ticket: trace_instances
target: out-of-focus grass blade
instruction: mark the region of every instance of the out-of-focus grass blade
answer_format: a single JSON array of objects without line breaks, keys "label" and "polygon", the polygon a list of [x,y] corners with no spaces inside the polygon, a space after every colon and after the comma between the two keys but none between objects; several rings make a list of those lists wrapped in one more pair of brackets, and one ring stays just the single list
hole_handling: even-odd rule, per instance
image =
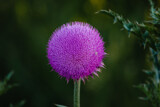
[{"label": "out-of-focus grass blade", "polygon": [[6,81],[9,81],[14,73],[14,71],[13,71],[9,72],[9,73],[5,78]]},{"label": "out-of-focus grass blade", "polygon": [[10,103],[9,107],[23,107],[26,102],[27,101],[23,100],[21,101],[15,105],[11,104]]},{"label": "out-of-focus grass blade", "polygon": [[57,107],[67,107],[67,106],[56,104],[54,105]]}]

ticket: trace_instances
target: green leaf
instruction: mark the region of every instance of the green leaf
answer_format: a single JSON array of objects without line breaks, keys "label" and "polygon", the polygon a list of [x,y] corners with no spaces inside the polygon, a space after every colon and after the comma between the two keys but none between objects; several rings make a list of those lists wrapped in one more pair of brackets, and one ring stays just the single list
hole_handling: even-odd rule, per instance
[{"label": "green leaf", "polygon": [[27,101],[23,100],[18,103],[14,105],[12,104],[9,105],[9,107],[23,107],[26,102]]},{"label": "green leaf", "polygon": [[9,73],[5,78],[5,81],[9,81],[13,75],[15,73],[12,71],[10,72]]},{"label": "green leaf", "polygon": [[149,0],[151,6],[150,11],[150,13],[151,19],[143,22],[141,22],[141,24],[136,21],[134,22],[132,22],[126,19],[122,16],[115,12],[111,10],[101,10],[95,13],[100,13],[105,14],[112,17],[114,19],[113,23],[119,22],[126,31],[128,31],[128,35],[132,34],[136,36],[142,45],[146,48],[150,49],[151,52],[150,57],[153,67],[152,66],[151,70],[145,70],[144,72],[147,74],[148,78],[144,83],[134,87],[138,88],[144,93],[145,97],[140,97],[141,100],[148,100],[152,105],[152,107],[160,107],[160,66],[159,62],[160,60],[159,56],[160,50],[160,8],[155,8],[155,5],[152,0]]},{"label": "green leaf", "polygon": [[18,86],[18,84],[8,84],[9,79],[10,80],[14,73],[13,71],[9,72],[8,75],[3,79],[5,80],[0,81],[0,95],[4,94],[5,93],[10,89],[16,86]]},{"label": "green leaf", "polygon": [[54,105],[57,107],[67,107],[67,106],[56,104]]},{"label": "green leaf", "polygon": [[150,100],[146,97],[139,97],[140,100],[144,100],[145,101]]}]

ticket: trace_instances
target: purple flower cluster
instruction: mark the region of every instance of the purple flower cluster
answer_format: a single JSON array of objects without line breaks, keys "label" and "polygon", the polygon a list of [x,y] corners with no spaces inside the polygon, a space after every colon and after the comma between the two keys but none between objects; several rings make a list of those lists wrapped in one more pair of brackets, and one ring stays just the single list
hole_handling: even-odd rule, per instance
[{"label": "purple flower cluster", "polygon": [[77,80],[81,78],[83,80],[89,76],[91,76],[94,74],[98,76],[97,71],[100,71],[100,67],[103,67],[104,63],[103,65],[102,59],[103,59],[105,54],[104,49],[104,42],[103,42],[97,29],[94,28],[90,25],[86,23],[80,22],[71,22],[73,23],[68,23],[61,26],[61,27],[54,31],[48,43],[47,54],[48,60],[49,58],[49,63],[54,70],[62,77],[64,77],[68,80],[70,79]]}]

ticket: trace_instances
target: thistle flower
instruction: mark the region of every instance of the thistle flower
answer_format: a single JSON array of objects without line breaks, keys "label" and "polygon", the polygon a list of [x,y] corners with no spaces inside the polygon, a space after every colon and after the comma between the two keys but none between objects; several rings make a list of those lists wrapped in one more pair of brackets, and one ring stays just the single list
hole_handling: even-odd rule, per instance
[{"label": "thistle flower", "polygon": [[103,65],[102,59],[103,59],[105,54],[104,49],[104,42],[103,42],[97,29],[94,28],[90,25],[86,23],[80,22],[71,22],[73,23],[68,23],[63,25],[59,28],[54,31],[48,43],[47,54],[48,60],[49,58],[49,63],[51,66],[61,77],[65,77],[68,82],[70,80],[68,79],[79,80],[80,78],[83,80],[89,76],[93,76],[93,74],[97,75],[98,77],[97,71],[100,71],[100,67],[103,67],[104,63]]}]

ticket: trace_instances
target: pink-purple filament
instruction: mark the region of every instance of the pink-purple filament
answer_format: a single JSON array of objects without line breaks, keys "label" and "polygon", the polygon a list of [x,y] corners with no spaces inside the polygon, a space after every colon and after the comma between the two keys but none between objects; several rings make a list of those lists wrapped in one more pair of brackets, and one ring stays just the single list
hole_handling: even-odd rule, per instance
[{"label": "pink-purple filament", "polygon": [[55,30],[50,38],[49,43],[48,41],[47,56],[49,60],[49,63],[55,72],[57,72],[61,77],[65,77],[67,80],[72,79],[74,80],[83,79],[94,74],[98,75],[97,74],[97,71],[99,71],[99,68],[103,66],[102,59],[103,59],[105,54],[104,49],[104,43],[101,36],[97,29],[94,28],[90,25],[86,23],[80,22],[71,22],[73,23],[68,23]]}]

